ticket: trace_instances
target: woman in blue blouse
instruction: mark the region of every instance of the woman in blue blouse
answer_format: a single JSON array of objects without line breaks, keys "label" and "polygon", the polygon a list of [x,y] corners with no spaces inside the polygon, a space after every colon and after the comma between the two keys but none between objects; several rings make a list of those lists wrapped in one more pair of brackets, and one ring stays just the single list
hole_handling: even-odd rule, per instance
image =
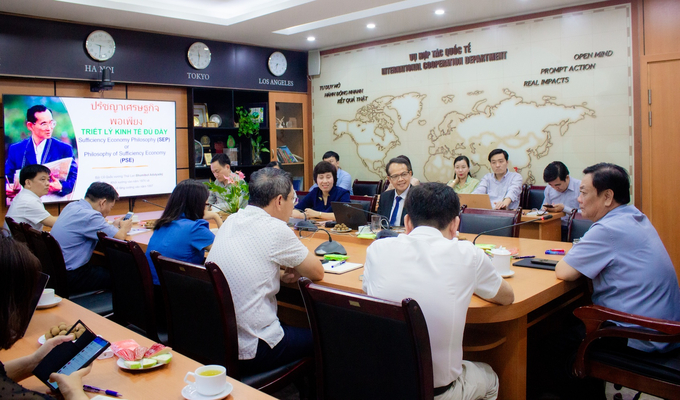
[{"label": "woman in blue blouse", "polygon": [[205,210],[209,192],[205,185],[193,179],[189,179],[181,182],[177,185],[170,196],[161,218],[156,221],[153,234],[149,242],[146,254],[148,258],[154,285],[159,285],[158,277],[150,256],[151,251],[158,251],[161,255],[178,260],[200,265],[204,264],[204,256],[205,250],[209,250],[214,240],[214,235],[210,230],[207,219],[213,219],[219,228],[222,224],[222,220],[217,213]]},{"label": "woman in blue blouse", "polygon": [[298,218],[317,218],[327,220],[336,220],[332,210],[331,202],[350,202],[350,196],[349,191],[336,185],[337,179],[337,170],[333,165],[326,161],[322,161],[316,165],[313,171],[314,182],[318,185],[303,198],[299,202],[295,207],[296,209],[293,213],[293,217]]}]

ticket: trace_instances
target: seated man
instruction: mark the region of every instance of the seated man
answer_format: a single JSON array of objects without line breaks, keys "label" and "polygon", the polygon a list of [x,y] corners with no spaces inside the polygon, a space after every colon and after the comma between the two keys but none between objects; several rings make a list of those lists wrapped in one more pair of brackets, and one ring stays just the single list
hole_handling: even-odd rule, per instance
[{"label": "seated man", "polygon": [[[230,158],[225,153],[218,153],[212,158],[210,167],[214,177],[215,177],[215,184],[222,187],[226,187],[228,178],[230,177],[232,173],[230,164],[231,164]],[[220,205],[221,201],[215,192],[211,191],[208,198],[207,203],[211,205],[215,205],[216,207],[224,208],[224,206]]]},{"label": "seated man", "polygon": [[387,218],[390,226],[404,226],[404,218],[408,211],[404,201],[407,197],[411,187],[412,168],[407,158],[397,157],[391,159],[386,166],[386,170],[390,183],[396,188],[381,193],[377,213]]},{"label": "seated man", "polygon": [[[419,179],[412,175],[411,178],[410,182],[411,186],[416,186],[420,184],[420,183]],[[412,164],[409,157],[405,155],[400,155],[396,157],[405,159],[408,163],[409,165],[413,165]],[[390,182],[388,186],[384,191],[392,190],[394,189],[394,185]]]},{"label": "seated man", "polygon": [[50,232],[60,245],[62,250],[67,271],[67,278],[69,289],[72,293],[81,293],[110,287],[110,276],[108,271],[102,266],[90,264],[89,260],[98,241],[97,232],[102,231],[109,236],[124,240],[132,225],[132,220],[123,221],[119,218],[111,226],[104,217],[108,216],[119,197],[113,186],[103,182],[94,182],[89,187],[84,198],[76,202],[69,203],[62,211]]},{"label": "seated man", "polygon": [[45,209],[40,197],[49,194],[50,178],[50,169],[40,164],[31,164],[21,169],[20,174],[20,183],[23,188],[13,200],[6,215],[18,223],[27,223],[37,230],[42,230],[43,225],[52,227],[58,218],[53,216]]},{"label": "seated man", "polygon": [[498,393],[498,378],[488,364],[463,361],[462,342],[467,310],[473,293],[497,304],[508,305],[514,301],[514,293],[511,286],[500,276],[485,253],[468,241],[459,241],[455,236],[460,221],[459,214],[460,206],[458,198],[452,188],[440,183],[425,183],[412,188],[406,202],[409,212],[405,219],[407,236],[403,234],[395,238],[376,241],[368,247],[364,271],[363,288],[368,295],[397,302],[405,298],[414,298],[421,307],[428,326],[432,355],[435,392],[436,399],[495,399]]},{"label": "seated man", "polygon": [[493,172],[485,175],[478,186],[472,193],[475,194],[489,194],[493,209],[516,209],[519,205],[519,199],[522,189],[522,176],[518,173],[508,171],[508,153],[502,149],[494,149],[489,154],[488,158]]},{"label": "seated man", "polygon": [[[628,173],[621,167],[613,164],[601,163],[585,169],[580,188],[579,204],[582,214],[595,222],[581,239],[556,266],[556,278],[572,281],[584,275],[592,280],[593,289],[592,300],[594,304],[632,314],[675,321],[680,321],[680,290],[677,277],[671,260],[655,229],[646,216],[632,205],[628,205],[630,198],[630,186]],[[679,346],[675,344],[630,340],[627,346],[646,352],[656,351],[667,352]]]},{"label": "seated man", "polygon": [[[339,162],[339,154],[333,151],[328,151],[323,155],[322,160],[331,163],[337,170],[337,180],[336,185],[349,191],[350,195],[353,195],[352,187],[352,183],[351,175],[347,172],[341,169]],[[311,192],[317,185],[315,182],[309,190]]]},{"label": "seated man", "polygon": [[[272,168],[263,168],[253,174],[249,183],[250,195],[248,207],[229,217],[217,234],[207,261],[215,262],[222,270],[230,286],[234,304],[238,331],[239,359],[245,375],[269,370],[314,353],[311,330],[282,325],[277,316],[277,296],[280,286],[280,280],[290,283],[295,282],[301,275],[317,281],[323,278],[324,270],[318,258],[304,246],[287,225],[296,200],[290,175],[283,170]],[[286,267],[284,274],[280,274],[280,266]]]},{"label": "seated man", "polygon": [[581,180],[569,177],[569,171],[565,164],[559,161],[554,161],[547,165],[543,174],[544,181],[548,184],[544,191],[544,200],[541,207],[549,212],[563,212],[568,214],[561,218],[562,232],[562,241],[566,241],[568,232],[567,226],[570,212],[574,209],[579,209],[578,199]]}]

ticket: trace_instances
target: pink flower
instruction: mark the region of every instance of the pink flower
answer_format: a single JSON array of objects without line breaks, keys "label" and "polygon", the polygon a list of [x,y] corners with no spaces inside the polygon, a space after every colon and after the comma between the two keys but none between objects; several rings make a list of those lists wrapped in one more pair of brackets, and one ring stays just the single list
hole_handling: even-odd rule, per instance
[{"label": "pink flower", "polygon": [[240,171],[237,172],[237,173],[240,179],[244,179],[245,178],[244,174]]}]

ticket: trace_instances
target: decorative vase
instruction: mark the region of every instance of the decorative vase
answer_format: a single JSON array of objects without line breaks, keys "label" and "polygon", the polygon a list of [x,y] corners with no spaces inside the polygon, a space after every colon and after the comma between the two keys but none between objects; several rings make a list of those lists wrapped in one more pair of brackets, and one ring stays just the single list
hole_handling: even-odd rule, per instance
[{"label": "decorative vase", "polygon": [[262,164],[261,152],[256,150],[254,147],[252,150],[252,163],[253,165],[257,165]]},{"label": "decorative vase", "polygon": [[232,215],[231,213],[223,212],[224,211],[219,211],[218,214],[223,221],[224,222],[226,222],[227,218],[231,215]]}]

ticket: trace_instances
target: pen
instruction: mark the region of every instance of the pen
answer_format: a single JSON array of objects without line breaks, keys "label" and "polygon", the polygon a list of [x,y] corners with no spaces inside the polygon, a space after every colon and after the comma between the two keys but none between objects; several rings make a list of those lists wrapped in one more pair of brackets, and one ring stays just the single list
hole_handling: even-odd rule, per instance
[{"label": "pen", "polygon": [[92,386],[87,385],[83,385],[83,390],[88,392],[97,393],[103,393],[109,396],[121,397],[123,396],[119,393],[111,390],[103,389]]},{"label": "pen", "polygon": [[565,255],[565,254],[564,250],[558,251],[560,250],[547,250],[546,249],[545,254],[550,255]]},{"label": "pen", "polygon": [[514,256],[515,259],[524,259],[535,258],[535,256],[533,255],[527,255],[525,256]]},{"label": "pen", "polygon": [[346,264],[346,260],[344,260],[330,267],[333,268],[336,266],[339,266],[344,264],[345,262]]}]

